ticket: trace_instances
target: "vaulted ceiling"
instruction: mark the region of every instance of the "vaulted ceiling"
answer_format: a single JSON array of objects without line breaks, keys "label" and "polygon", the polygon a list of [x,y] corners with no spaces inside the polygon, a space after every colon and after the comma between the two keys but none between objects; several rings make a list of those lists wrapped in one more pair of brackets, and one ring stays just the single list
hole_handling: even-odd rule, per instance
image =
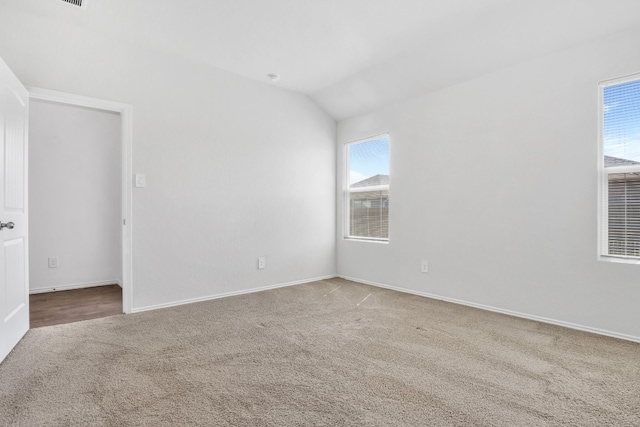
[{"label": "vaulted ceiling", "polygon": [[344,119],[517,63],[640,25],[640,1],[636,0],[194,0],[187,1],[151,0],[85,0],[87,8],[83,10],[56,0],[0,0],[1,9],[15,8],[113,37],[182,56],[253,79],[270,82],[266,74],[277,73],[282,77],[272,84],[310,96],[336,120]]}]

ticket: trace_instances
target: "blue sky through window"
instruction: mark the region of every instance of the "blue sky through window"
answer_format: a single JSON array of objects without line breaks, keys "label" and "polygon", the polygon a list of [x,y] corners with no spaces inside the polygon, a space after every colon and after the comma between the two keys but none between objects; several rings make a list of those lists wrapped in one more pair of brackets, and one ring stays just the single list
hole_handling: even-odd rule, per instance
[{"label": "blue sky through window", "polygon": [[603,139],[604,155],[622,159],[640,162],[640,80],[604,87],[604,116]]},{"label": "blue sky through window", "polygon": [[349,145],[349,160],[350,170],[349,185],[353,184],[376,175],[389,175],[389,137],[386,135],[375,139],[364,142]]}]

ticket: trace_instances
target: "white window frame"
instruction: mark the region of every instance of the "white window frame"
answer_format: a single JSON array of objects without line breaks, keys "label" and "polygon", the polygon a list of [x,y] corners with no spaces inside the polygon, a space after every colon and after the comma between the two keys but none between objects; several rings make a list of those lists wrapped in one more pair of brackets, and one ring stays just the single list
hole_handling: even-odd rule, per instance
[{"label": "white window frame", "polygon": [[609,223],[608,212],[608,199],[609,175],[625,173],[640,172],[640,165],[604,167],[604,88],[633,81],[640,80],[640,73],[600,82],[598,86],[598,176],[598,257],[599,261],[615,262],[633,264],[640,264],[640,257],[634,257],[622,255],[609,255],[608,238],[609,232],[608,227]]},{"label": "white window frame", "polygon": [[[350,188],[350,163],[349,146],[383,138],[389,139],[389,157],[391,157],[391,139],[389,133],[380,134],[357,140],[344,143],[345,175],[343,182],[343,213],[344,217],[343,222],[344,226],[343,235],[345,240],[360,241],[382,243],[388,243],[391,232],[389,227],[387,238],[380,238],[356,236],[350,235],[350,193],[377,191],[387,191],[390,198],[390,185],[384,185]],[[391,217],[389,209],[389,222]],[[390,171],[389,176],[392,176]]]}]

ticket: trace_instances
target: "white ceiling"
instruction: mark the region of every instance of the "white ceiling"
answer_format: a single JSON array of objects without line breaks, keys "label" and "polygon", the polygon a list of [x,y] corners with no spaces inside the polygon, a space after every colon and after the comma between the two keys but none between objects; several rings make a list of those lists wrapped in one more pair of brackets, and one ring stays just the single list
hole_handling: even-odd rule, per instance
[{"label": "white ceiling", "polygon": [[636,0],[188,0],[87,0],[87,10],[80,10],[59,0],[0,0],[2,4],[120,39],[183,56],[250,78],[268,82],[267,73],[279,73],[281,78],[275,85],[311,96],[335,119],[340,120],[532,58],[617,32],[640,23],[640,1]]}]

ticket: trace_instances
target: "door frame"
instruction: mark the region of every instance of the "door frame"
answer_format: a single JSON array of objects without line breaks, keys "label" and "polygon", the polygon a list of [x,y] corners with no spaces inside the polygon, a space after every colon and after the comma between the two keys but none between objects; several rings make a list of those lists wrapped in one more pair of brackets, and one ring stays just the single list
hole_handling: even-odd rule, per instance
[{"label": "door frame", "polygon": [[128,104],[83,96],[24,85],[29,93],[30,100],[38,100],[67,105],[83,107],[119,113],[121,117],[121,158],[122,172],[121,176],[122,216],[122,271],[123,309],[124,313],[131,313],[133,306],[132,255],[132,181],[133,177],[132,160],[132,105]]}]

